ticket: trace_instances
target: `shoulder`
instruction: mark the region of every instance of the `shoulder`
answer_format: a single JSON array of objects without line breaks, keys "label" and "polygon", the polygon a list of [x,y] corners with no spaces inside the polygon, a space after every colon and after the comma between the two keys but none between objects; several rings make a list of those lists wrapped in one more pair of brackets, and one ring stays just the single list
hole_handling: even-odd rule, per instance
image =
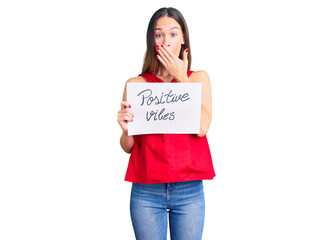
[{"label": "shoulder", "polygon": [[137,76],[132,78],[131,78],[126,81],[126,83],[135,83],[148,82],[141,76]]},{"label": "shoulder", "polygon": [[127,83],[141,83],[148,82],[141,76],[137,76],[132,78],[131,78],[126,81],[124,89],[123,97],[123,101],[127,101]]},{"label": "shoulder", "polygon": [[194,82],[209,83],[210,81],[210,80],[209,76],[207,72],[203,70],[198,70],[200,71],[193,71],[190,77],[190,79]]}]

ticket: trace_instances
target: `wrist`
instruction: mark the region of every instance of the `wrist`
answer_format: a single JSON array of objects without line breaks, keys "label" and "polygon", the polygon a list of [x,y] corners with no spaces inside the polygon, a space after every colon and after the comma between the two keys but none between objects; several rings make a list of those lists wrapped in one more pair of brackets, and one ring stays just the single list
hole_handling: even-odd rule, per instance
[{"label": "wrist", "polygon": [[123,135],[126,137],[128,137],[128,130],[123,130]]},{"label": "wrist", "polygon": [[188,78],[187,74],[186,74],[182,76],[178,78],[177,77],[178,82],[183,83],[189,82],[189,78]]}]

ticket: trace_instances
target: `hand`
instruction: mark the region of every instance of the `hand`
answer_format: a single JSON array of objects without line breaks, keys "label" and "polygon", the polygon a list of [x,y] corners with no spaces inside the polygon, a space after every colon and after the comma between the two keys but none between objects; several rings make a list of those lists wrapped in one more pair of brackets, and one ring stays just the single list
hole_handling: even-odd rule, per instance
[{"label": "hand", "polygon": [[162,44],[161,46],[157,45],[157,52],[160,54],[156,56],[158,59],[165,68],[169,71],[170,75],[177,79],[179,81],[183,79],[188,79],[187,73],[188,63],[188,58],[187,60],[188,53],[188,49],[185,49],[187,50],[183,52],[183,60],[179,59],[179,57],[174,54],[168,47]]},{"label": "hand", "polygon": [[125,101],[122,101],[121,104],[121,110],[118,111],[117,119],[119,124],[123,131],[127,134],[128,132],[128,126],[127,122],[129,121],[133,121],[134,115],[132,111],[129,109],[131,108],[130,104]]}]

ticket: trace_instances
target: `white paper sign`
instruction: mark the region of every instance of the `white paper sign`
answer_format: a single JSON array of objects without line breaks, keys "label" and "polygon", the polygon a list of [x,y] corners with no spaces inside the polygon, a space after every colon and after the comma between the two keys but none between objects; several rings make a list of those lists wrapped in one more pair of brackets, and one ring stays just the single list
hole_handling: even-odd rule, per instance
[{"label": "white paper sign", "polygon": [[127,83],[127,102],[131,105],[134,116],[133,122],[128,122],[128,135],[150,134],[163,133],[194,134],[198,134],[200,130],[201,102],[201,83]]}]

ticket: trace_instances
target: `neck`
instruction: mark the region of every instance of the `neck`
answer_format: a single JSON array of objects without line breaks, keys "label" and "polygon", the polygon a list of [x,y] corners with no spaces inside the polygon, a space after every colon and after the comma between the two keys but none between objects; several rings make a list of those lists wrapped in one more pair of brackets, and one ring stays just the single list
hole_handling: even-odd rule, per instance
[{"label": "neck", "polygon": [[156,75],[165,77],[168,78],[166,77],[171,77],[169,72],[165,67],[161,66],[160,66],[157,71]]}]

